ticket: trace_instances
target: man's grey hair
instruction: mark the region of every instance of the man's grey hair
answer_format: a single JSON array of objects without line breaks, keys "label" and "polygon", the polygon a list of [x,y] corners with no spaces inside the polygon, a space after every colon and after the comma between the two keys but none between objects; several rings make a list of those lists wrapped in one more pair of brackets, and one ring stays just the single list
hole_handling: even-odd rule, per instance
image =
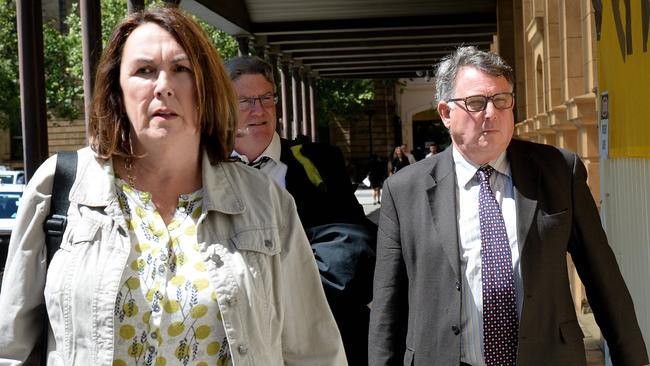
[{"label": "man's grey hair", "polygon": [[275,85],[272,66],[267,62],[256,56],[239,56],[227,60],[224,64],[226,70],[231,80],[234,81],[243,75],[252,75],[261,74],[266,78],[268,82],[272,84],[275,92],[276,87]]},{"label": "man's grey hair", "polygon": [[512,68],[499,56],[490,52],[481,51],[473,46],[461,46],[454,52],[444,57],[438,64],[435,75],[436,97],[436,102],[445,101],[454,97],[456,78],[461,68],[467,66],[476,68],[492,76],[502,76],[507,80],[511,87],[514,87],[514,77]]}]

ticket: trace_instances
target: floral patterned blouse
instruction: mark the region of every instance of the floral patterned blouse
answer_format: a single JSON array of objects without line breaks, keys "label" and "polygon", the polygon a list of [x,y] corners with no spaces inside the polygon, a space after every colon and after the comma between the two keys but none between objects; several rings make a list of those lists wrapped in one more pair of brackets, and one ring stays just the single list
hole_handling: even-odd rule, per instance
[{"label": "floral patterned blouse", "polygon": [[116,178],[116,185],[119,202],[126,219],[133,248],[123,274],[114,312],[115,324],[115,349],[113,366],[213,365],[224,366],[232,364],[229,348],[216,298],[216,294],[209,282],[205,264],[198,250],[196,224],[202,212],[202,190],[180,196],[177,208],[169,225],[165,224],[152,201],[150,193],[137,191],[120,178]]}]

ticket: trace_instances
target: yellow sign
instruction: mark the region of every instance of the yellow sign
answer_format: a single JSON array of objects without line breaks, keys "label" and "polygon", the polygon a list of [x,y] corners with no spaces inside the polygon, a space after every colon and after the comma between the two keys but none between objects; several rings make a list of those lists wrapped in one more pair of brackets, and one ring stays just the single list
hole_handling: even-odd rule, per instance
[{"label": "yellow sign", "polygon": [[598,84],[599,90],[608,92],[609,148],[609,158],[628,157],[650,158],[650,41],[649,37],[650,9],[642,4],[646,0],[603,0],[601,6],[600,1],[594,1],[598,33]]}]

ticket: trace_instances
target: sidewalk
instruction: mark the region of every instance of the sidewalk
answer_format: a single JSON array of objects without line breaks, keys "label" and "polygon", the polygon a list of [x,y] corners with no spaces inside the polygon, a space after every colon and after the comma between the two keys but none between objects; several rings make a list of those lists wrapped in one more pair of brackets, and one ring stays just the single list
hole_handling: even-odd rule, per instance
[{"label": "sidewalk", "polygon": [[358,201],[362,206],[367,217],[376,224],[378,223],[380,205],[373,203],[373,199],[372,194],[373,192],[371,188],[360,187],[355,191],[355,195]]}]

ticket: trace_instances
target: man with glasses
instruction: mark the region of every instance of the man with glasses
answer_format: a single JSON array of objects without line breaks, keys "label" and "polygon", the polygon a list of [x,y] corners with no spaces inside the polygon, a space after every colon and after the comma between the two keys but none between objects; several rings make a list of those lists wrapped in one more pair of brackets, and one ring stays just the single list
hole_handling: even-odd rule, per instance
[{"label": "man with glasses", "polygon": [[437,109],[452,138],[452,148],[406,168],[387,180],[384,185],[378,235],[376,267],[369,344],[370,365],[541,365],[586,365],[583,334],[578,323],[569,285],[566,254],[570,253],[585,287],[591,308],[608,344],[614,365],[644,365],[648,363],[646,349],[636,318],[632,301],[600,223],[597,209],[586,182],[587,171],[576,154],[555,147],[512,139],[514,127],[513,71],[499,56],[470,47],[461,47],[440,62],[436,74]]},{"label": "man with glasses", "polygon": [[239,121],[234,154],[242,161],[264,172],[289,191],[295,200],[298,213],[315,255],[325,292],[341,334],[349,364],[367,366],[367,336],[369,316],[368,304],[372,295],[372,278],[374,267],[374,251],[376,236],[376,226],[366,219],[363,209],[354,195],[354,189],[346,172],[343,156],[339,149],[326,144],[292,141],[281,138],[276,131],[276,89],[271,65],[256,56],[242,56],[228,60],[225,64],[239,101]]}]

